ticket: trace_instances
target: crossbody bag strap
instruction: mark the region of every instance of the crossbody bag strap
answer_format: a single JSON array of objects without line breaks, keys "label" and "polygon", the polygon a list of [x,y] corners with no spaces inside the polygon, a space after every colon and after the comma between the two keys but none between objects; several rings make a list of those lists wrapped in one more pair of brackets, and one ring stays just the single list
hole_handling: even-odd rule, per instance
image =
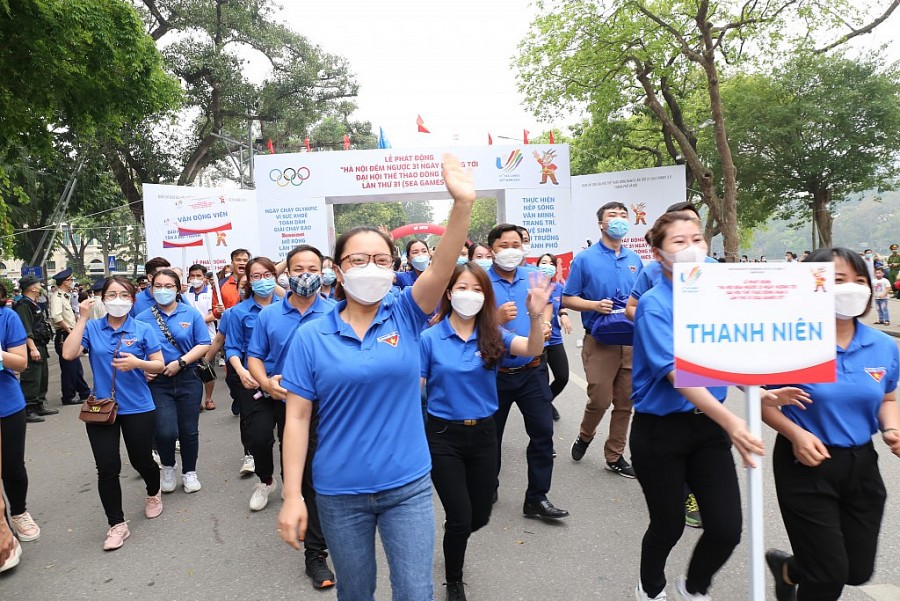
[{"label": "crossbody bag strap", "polygon": [[[113,363],[113,369],[111,387],[111,391],[110,398],[115,402],[115,383],[117,370]],[[119,337],[118,343],[113,353],[113,359],[115,359],[118,352],[122,344],[125,333],[123,332]]]},{"label": "crossbody bag strap", "polygon": [[156,306],[152,306],[151,310],[157,322],[160,329],[170,344],[183,355],[186,354],[180,347],[174,338],[162,317],[161,313]]}]

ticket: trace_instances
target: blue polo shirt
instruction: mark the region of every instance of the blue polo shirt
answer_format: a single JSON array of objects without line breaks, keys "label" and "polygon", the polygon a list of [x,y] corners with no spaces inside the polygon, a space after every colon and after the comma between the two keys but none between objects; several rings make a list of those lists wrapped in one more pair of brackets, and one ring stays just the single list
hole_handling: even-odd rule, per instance
[{"label": "blue polo shirt", "polygon": [[266,374],[270,376],[282,374],[288,350],[295,334],[300,325],[319,318],[326,314],[337,304],[333,301],[318,295],[303,315],[288,301],[293,292],[287,292],[282,303],[274,303],[266,307],[259,313],[246,355],[262,360],[265,364]]},{"label": "blue polo shirt", "polygon": [[[447,316],[439,323],[423,332],[421,338],[421,376],[426,379],[427,409],[428,413],[442,419],[454,421],[469,419],[481,419],[493,415],[499,407],[496,381],[497,367],[489,369],[484,366],[479,349],[477,327],[468,340],[464,340],[454,331]],[[500,327],[504,346],[508,350],[516,335]]]},{"label": "blue polo shirt", "polygon": [[[640,300],[641,296],[664,279],[662,266],[659,262],[654,260],[645,265],[638,276],[631,291],[630,296],[636,300]],[[706,257],[706,263],[717,263],[719,262],[711,257]]]},{"label": "blue polo shirt", "polygon": [[[576,296],[586,300],[595,301],[606,299],[618,299],[624,302],[632,290],[636,280],[643,268],[643,263],[638,254],[622,245],[618,255],[600,241],[576,255],[571,265],[563,296]],[[595,311],[582,311],[581,316],[585,332],[590,332],[594,323],[600,314]]]},{"label": "blue polo shirt", "polygon": [[[507,281],[498,272],[496,266],[492,266],[487,272],[495,294],[497,307],[511,301],[515,303],[517,310],[517,318],[502,325],[503,328],[517,335],[528,337],[531,325],[526,302],[530,286],[528,272],[534,271],[534,267],[517,267],[512,282]],[[499,365],[507,368],[521,367],[531,362],[533,357],[529,356],[525,357],[512,356],[508,351]]]},{"label": "blue polo shirt", "polygon": [[[4,418],[23,410],[26,404],[18,379],[13,371],[4,366],[0,371],[0,418]],[[24,327],[18,314],[14,311],[5,307],[0,307],[0,342],[2,342],[2,349],[7,352],[13,348],[26,345],[27,337]]]},{"label": "blue polo shirt", "polygon": [[841,447],[859,446],[869,442],[879,428],[878,413],[885,395],[895,390],[898,382],[898,349],[894,339],[857,321],[855,333],[847,349],[837,348],[837,381],[833,383],[795,384],[808,392],[813,402],[803,410],[789,406],[781,408],[787,418],[816,436],[826,445]]},{"label": "blue polo shirt", "polygon": [[[634,338],[632,368],[632,398],[636,412],[662,416],[670,414],[693,411],[696,407],[676,390],[667,377],[674,368],[673,307],[673,291],[671,281],[663,276],[659,284],[643,295],[637,308],[634,323]],[[724,402],[728,387],[708,387],[709,392],[720,402]]]},{"label": "blue polo shirt", "polygon": [[[235,356],[240,358],[242,364],[246,367],[246,355],[259,314],[265,307],[256,301],[254,297],[242,301],[231,308],[232,313],[228,319],[225,344],[224,345],[226,361]],[[281,302],[283,298],[273,295],[269,306]]]},{"label": "blue polo shirt", "polygon": [[563,285],[556,284],[550,298],[553,308],[553,314],[551,320],[551,336],[544,346],[553,346],[563,343],[559,319],[559,312],[561,305],[561,300]]},{"label": "blue polo shirt", "polygon": [[176,303],[174,311],[168,315],[154,303],[169,331],[177,344],[177,348],[170,343],[160,328],[155,316],[150,308],[140,313],[135,319],[148,325],[155,335],[163,353],[164,361],[168,363],[176,360],[198,345],[211,345],[208,328],[199,312],[194,308],[186,303]]},{"label": "blue polo shirt", "polygon": [[129,313],[131,317],[135,317],[152,306],[157,303],[152,293],[152,287],[149,286],[136,294],[133,305]]},{"label": "blue polo shirt", "polygon": [[429,473],[431,468],[430,454],[424,430],[421,410],[419,337],[427,317],[416,304],[408,287],[398,295],[386,295],[362,341],[340,315],[347,302],[341,302],[321,318],[302,325],[294,336],[284,365],[282,387],[302,397],[319,404],[318,447],[313,463],[313,473],[328,475],[314,479],[315,492],[322,495],[371,494],[403,486]]},{"label": "blue polo shirt", "polygon": [[395,286],[401,289],[412,286],[417,280],[420,274],[411,269],[410,271],[395,272],[396,279]]},{"label": "blue polo shirt", "polygon": [[[110,398],[113,369],[112,364],[113,354],[120,340],[119,352],[130,353],[146,361],[149,355],[161,349],[155,334],[147,324],[128,317],[120,328],[115,331],[109,324],[107,318],[95,319],[87,322],[81,344],[89,353],[90,363],[93,374],[94,393],[97,399]],[[143,370],[136,369],[127,371],[116,371],[116,400],[119,406],[117,411],[123,415],[147,412],[156,409]]]}]

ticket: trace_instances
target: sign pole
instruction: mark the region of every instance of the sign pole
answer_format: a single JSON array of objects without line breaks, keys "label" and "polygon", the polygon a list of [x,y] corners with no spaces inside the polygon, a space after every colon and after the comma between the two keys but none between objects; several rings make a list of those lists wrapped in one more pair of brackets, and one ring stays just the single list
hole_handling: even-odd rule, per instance
[{"label": "sign pole", "polygon": [[214,285],[219,303],[223,304],[222,296],[218,277],[214,269],[214,265],[212,257],[211,246],[209,238],[209,232],[204,233],[204,246],[207,253],[208,259],[213,276]]},{"label": "sign pole", "polygon": [[[762,477],[763,457],[754,455],[754,459],[757,464],[757,468],[747,468],[749,519],[750,541],[750,601],[765,601],[764,542],[763,503],[763,481]],[[761,404],[760,390],[759,386],[748,386],[746,390],[747,410],[747,423],[750,433],[757,438],[762,438]]]}]

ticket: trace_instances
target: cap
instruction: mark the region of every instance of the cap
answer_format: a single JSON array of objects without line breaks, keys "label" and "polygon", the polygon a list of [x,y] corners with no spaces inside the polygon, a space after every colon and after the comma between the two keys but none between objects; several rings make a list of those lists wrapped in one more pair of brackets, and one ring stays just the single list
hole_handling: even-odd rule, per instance
[{"label": "cap", "polygon": [[148,277],[145,275],[138,275],[136,279],[136,283],[139,284],[148,281]]},{"label": "cap", "polygon": [[97,292],[101,292],[104,285],[105,280],[98,280],[91,286],[91,291],[97,293]]},{"label": "cap", "polygon": [[71,276],[74,271],[70,268],[66,268],[66,269],[57,273],[52,276],[52,279],[56,281],[58,285],[60,284]]},{"label": "cap", "polygon": [[20,290],[24,290],[40,282],[38,279],[31,275],[28,275],[21,277],[18,283]]},{"label": "cap", "polygon": [[898,245],[897,244],[893,244],[888,248],[891,250],[896,250],[898,249]]}]

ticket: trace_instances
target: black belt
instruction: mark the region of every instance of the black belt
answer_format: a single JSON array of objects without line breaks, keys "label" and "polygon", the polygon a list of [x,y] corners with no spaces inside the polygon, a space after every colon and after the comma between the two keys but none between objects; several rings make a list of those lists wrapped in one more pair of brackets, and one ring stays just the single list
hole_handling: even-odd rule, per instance
[{"label": "black belt", "polygon": [[538,368],[541,364],[541,356],[535,357],[532,361],[525,365],[511,368],[501,367],[498,368],[499,372],[507,374],[512,374],[519,373],[528,369]]},{"label": "black belt", "polygon": [[493,416],[477,419],[453,420],[448,420],[437,417],[429,413],[428,418],[437,422],[440,423],[455,425],[474,426],[493,420]]}]

